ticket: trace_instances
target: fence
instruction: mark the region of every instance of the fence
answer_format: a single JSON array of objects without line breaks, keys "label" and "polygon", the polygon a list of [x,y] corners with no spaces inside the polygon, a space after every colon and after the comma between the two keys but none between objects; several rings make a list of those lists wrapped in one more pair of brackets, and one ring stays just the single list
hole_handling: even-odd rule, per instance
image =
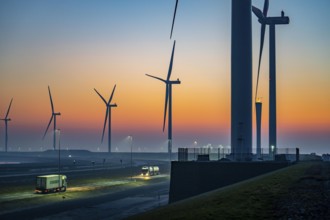
[{"label": "fence", "polygon": [[[229,148],[178,148],[178,161],[206,161],[227,160],[232,158],[231,149]],[[294,161],[297,159],[296,150],[298,148],[277,148],[276,151],[272,151],[268,148],[261,148],[261,155],[256,155],[256,149],[253,147],[251,156],[252,160],[274,160],[277,158],[284,158],[287,160]]]}]

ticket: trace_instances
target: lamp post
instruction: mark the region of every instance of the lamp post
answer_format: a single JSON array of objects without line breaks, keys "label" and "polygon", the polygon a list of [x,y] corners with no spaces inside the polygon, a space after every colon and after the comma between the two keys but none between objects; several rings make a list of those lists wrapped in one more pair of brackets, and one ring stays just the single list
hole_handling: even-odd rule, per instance
[{"label": "lamp post", "polygon": [[275,157],[274,149],[275,151],[275,149],[274,145],[271,145],[271,153],[273,161]]},{"label": "lamp post", "polygon": [[196,152],[198,149],[197,150],[198,146],[198,143],[196,139],[194,142],[194,150],[193,148],[194,152],[193,158],[196,160]]},{"label": "lamp post", "polygon": [[55,132],[58,132],[59,141],[59,145],[58,152],[59,150],[58,157],[58,178],[59,182],[58,180],[59,184],[59,190],[60,188],[60,136],[61,138],[60,133],[61,135],[60,129],[56,129]]},{"label": "lamp post", "polygon": [[132,154],[133,142],[133,138],[130,134],[129,138],[131,143],[130,142],[131,147],[130,145],[131,155],[131,182],[132,180],[133,172],[132,168],[133,170],[132,163]]},{"label": "lamp post", "polygon": [[222,157],[220,158],[224,158],[224,148],[220,143],[219,147],[220,145],[220,149],[222,152]]}]

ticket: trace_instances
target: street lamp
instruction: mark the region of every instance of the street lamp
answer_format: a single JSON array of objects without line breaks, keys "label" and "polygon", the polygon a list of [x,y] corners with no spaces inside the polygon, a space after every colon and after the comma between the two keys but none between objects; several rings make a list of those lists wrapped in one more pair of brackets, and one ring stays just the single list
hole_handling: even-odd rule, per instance
[{"label": "street lamp", "polygon": [[220,146],[220,151],[222,151],[222,158],[224,158],[224,148],[220,143],[219,148]]},{"label": "street lamp", "polygon": [[130,143],[131,157],[131,179],[132,181],[133,172],[132,168],[133,170],[132,163],[132,154],[133,142],[133,137],[131,135],[127,137],[130,139]]},{"label": "street lamp", "polygon": [[60,133],[61,135],[60,129],[56,129],[55,132],[58,132],[59,142],[59,146],[58,151],[59,149],[58,160],[59,158],[58,165],[58,171],[59,185],[59,190],[60,188],[60,181],[61,183],[60,178],[60,136],[61,138]]},{"label": "street lamp", "polygon": [[271,145],[271,152],[273,160],[274,160],[275,155],[274,154],[274,149],[275,149],[274,145]]},{"label": "street lamp", "polygon": [[198,145],[198,143],[196,139],[194,142],[194,149],[193,147],[194,153],[194,158],[196,161],[196,153]]}]

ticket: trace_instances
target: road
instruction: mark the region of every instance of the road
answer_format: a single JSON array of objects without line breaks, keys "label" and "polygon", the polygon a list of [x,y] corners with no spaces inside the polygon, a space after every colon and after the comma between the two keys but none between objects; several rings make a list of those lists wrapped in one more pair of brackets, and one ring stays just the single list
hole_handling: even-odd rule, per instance
[{"label": "road", "polygon": [[48,204],[33,206],[35,207],[24,208],[0,215],[0,219],[57,219],[69,217],[73,219],[121,219],[162,205],[166,205],[168,201],[169,180],[168,176],[164,175],[147,181],[135,179],[132,183],[126,185],[118,190],[118,189],[106,193],[95,192],[99,195],[93,196],[90,193],[83,195],[80,199],[75,196],[70,197],[70,193],[62,193],[52,194],[51,200]]},{"label": "road", "polygon": [[163,171],[161,175],[147,178],[143,178],[139,175],[142,162],[138,162],[132,167],[104,167],[100,166],[96,167],[72,168],[68,170],[63,170],[68,177],[69,181],[69,186],[66,192],[47,194],[39,194],[33,193],[35,178],[36,174],[35,170],[28,172],[14,172],[11,174],[0,175],[0,219],[58,219],[67,217],[77,219],[121,219],[168,203],[169,183],[169,168],[167,163],[153,161],[153,164],[158,164]]}]

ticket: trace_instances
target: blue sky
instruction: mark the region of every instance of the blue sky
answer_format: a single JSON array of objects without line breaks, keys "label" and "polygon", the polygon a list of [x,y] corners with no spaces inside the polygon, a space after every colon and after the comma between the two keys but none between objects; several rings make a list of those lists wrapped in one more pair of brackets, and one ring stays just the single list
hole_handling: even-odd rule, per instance
[{"label": "blue sky", "polygon": [[[115,98],[119,106],[113,114],[113,146],[119,146],[128,134],[134,134],[135,145],[156,151],[164,149],[167,134],[162,132],[164,87],[144,76],[145,73],[166,77],[170,53],[173,42],[169,37],[175,0],[117,0],[99,1],[1,0],[0,5],[0,95],[0,116],[4,114],[12,96],[14,100],[11,113],[10,140],[12,148],[34,146],[51,148],[51,135],[42,142],[41,137],[49,119],[50,111],[47,86],[51,86],[57,109],[63,113],[57,124],[63,131],[63,144],[80,148],[106,150],[106,143],[100,144],[104,113],[103,106],[93,92],[94,86],[108,96],[114,84],[118,85]],[[177,42],[173,75],[173,79],[180,78],[182,84],[174,89],[173,122],[174,130],[173,141],[174,147],[191,146],[196,139],[201,147],[208,144],[230,146],[230,76],[231,0],[180,0],[174,30],[173,37]],[[330,47],[330,1],[324,0],[270,0],[268,16],[279,16],[282,9],[290,18],[290,24],[276,28],[278,89],[278,147],[299,147],[306,152],[327,152],[329,147],[330,119],[329,63]],[[268,30],[266,34],[260,85],[260,91],[264,101],[262,146],[267,148],[268,136]],[[253,35],[253,72],[255,80],[259,47],[260,25],[252,13]],[[0,123],[0,147],[3,147],[4,126]],[[264,1],[254,0],[252,4],[262,9]]]}]

